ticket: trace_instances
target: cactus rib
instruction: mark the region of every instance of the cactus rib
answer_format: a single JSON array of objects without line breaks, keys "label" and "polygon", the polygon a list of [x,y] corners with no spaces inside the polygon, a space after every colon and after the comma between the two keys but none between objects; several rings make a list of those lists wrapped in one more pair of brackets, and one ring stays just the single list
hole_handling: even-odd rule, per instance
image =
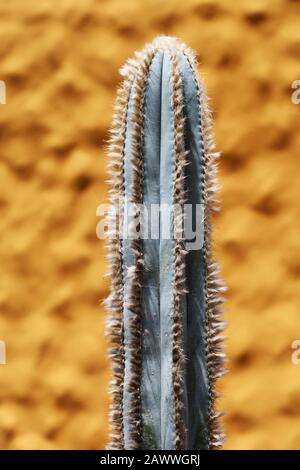
[{"label": "cactus rib", "polygon": [[[108,252],[107,258],[108,266],[108,274],[111,279],[111,287],[110,294],[105,303],[110,315],[107,319],[106,333],[112,345],[109,350],[112,366],[113,379],[110,386],[111,399],[109,424],[110,422],[110,433],[111,441],[108,447],[111,449],[120,450],[124,448],[123,422],[123,399],[124,365],[123,328],[123,297],[124,293],[122,267],[121,245],[121,241],[119,237],[119,227],[120,221],[118,217],[116,220],[116,229],[115,233],[109,233]],[[110,160],[109,164],[110,184],[109,198],[112,208],[115,208],[122,200],[124,193],[124,187],[123,164],[127,109],[133,75],[123,82],[121,88],[118,90],[109,142],[109,149],[108,153]],[[107,216],[108,227],[112,222],[114,213],[113,210]]]},{"label": "cactus rib", "polygon": [[[128,381],[125,380],[125,388],[124,392],[128,394],[127,408],[123,410],[124,420],[128,427],[128,436],[125,436],[125,445],[130,449],[138,449],[141,445],[141,416],[140,403],[141,369],[141,332],[142,310],[141,296],[143,269],[143,252],[141,248],[141,240],[140,238],[130,240],[130,245],[128,249],[133,253],[134,263],[128,272],[128,309],[130,312],[130,318],[128,322],[129,336],[126,351],[129,357],[129,368]],[[139,61],[136,67],[135,79],[133,86],[134,91],[131,102],[132,110],[132,123],[131,148],[130,146],[132,171],[131,192],[129,201],[135,209],[133,217],[135,226],[137,224],[141,226],[141,218],[140,205],[143,201],[142,197],[143,191],[143,140],[144,100],[147,75],[153,56],[153,51],[147,51]]]}]

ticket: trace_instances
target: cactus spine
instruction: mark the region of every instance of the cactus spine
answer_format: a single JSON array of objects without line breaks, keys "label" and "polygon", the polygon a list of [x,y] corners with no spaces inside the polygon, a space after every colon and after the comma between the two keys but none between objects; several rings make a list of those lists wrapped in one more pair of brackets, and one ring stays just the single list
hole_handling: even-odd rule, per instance
[{"label": "cactus spine", "polygon": [[[106,303],[110,314],[107,325],[114,379],[111,385],[111,411],[110,416],[111,436],[110,449],[216,449],[222,446],[223,434],[220,428],[220,416],[215,409],[216,392],[215,382],[224,373],[224,357],[221,332],[224,326],[222,319],[222,293],[225,289],[212,253],[211,232],[211,214],[217,207],[216,157],[212,136],[211,117],[205,92],[196,72],[195,53],[174,38],[158,37],[122,69],[124,80],[118,93],[112,127],[109,150],[111,183],[110,196],[112,207],[122,205],[116,228],[110,235],[108,260],[110,268],[111,291]],[[202,223],[204,242],[201,248],[189,252],[186,248],[186,240],[179,234],[167,240],[162,232],[162,219],[150,226],[158,231],[159,237],[144,237],[143,228],[148,220],[140,204],[147,209],[153,204],[178,206],[203,204],[205,217]],[[172,211],[169,222],[175,229],[183,226],[183,212]],[[129,201],[133,210],[131,220],[126,220],[124,200]],[[140,229],[138,237],[131,236],[132,226]],[[108,223],[112,222],[115,212],[108,215]]]}]

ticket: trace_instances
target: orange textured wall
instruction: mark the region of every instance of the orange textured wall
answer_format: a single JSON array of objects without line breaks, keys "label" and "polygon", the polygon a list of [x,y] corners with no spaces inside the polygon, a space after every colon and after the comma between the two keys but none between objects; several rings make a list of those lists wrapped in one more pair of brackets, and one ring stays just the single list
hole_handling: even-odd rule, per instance
[{"label": "orange textured wall", "polygon": [[108,373],[103,333],[104,315],[100,301],[107,293],[103,245],[95,236],[96,208],[106,195],[104,154],[119,68],[130,54],[158,34],[176,35],[196,50],[215,111],[215,129],[218,146],[223,152],[220,174],[222,188],[223,210],[216,220],[215,235],[217,251],[229,289],[226,309],[229,365],[231,371],[219,386],[223,395],[220,405],[226,412],[227,449],[300,449],[300,367],[291,364],[291,342],[300,337],[299,279],[300,275],[299,198],[299,106],[291,103],[291,83],[300,77],[299,1],[285,0],[202,1],[198,0],[105,0],[49,1],[0,0],[0,78],[7,84],[7,103],[0,106],[0,213],[1,242],[0,337],[7,345],[7,365],[0,365],[0,448],[5,449],[102,449],[107,439]]}]

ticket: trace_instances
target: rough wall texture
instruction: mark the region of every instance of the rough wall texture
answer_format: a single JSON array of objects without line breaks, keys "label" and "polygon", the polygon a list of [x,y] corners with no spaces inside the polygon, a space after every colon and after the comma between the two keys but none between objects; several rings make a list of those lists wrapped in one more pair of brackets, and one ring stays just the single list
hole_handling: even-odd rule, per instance
[{"label": "rough wall texture", "polygon": [[0,78],[7,84],[7,105],[0,105],[1,174],[0,217],[1,242],[0,339],[7,343],[7,365],[0,365],[0,447],[4,449],[103,449],[107,438],[107,389],[108,373],[103,334],[103,312],[100,302],[107,292],[107,283],[104,279],[103,244],[95,237],[96,207],[105,197],[104,141],[110,121],[115,90],[119,79],[118,69],[132,52],[159,33],[177,35],[197,51],[215,111],[216,140],[223,153],[220,175],[222,186],[223,212],[217,217],[215,234],[217,250],[229,288],[226,316],[229,322],[227,350],[231,372],[222,382],[220,389],[224,396],[220,404],[226,411],[227,449],[300,449],[300,367],[291,364],[291,342],[300,337],[299,262],[299,146],[299,107],[291,103],[291,82],[300,78],[299,0],[200,1],[114,0],[40,1],[0,0]]}]

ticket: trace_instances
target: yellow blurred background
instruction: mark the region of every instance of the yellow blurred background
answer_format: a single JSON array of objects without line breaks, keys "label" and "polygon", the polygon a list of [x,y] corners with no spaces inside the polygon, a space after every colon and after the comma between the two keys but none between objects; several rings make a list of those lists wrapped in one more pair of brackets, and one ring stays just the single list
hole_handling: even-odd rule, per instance
[{"label": "yellow blurred background", "polygon": [[118,69],[132,53],[158,34],[176,35],[196,50],[214,110],[216,141],[223,154],[220,171],[223,208],[215,223],[216,248],[229,289],[226,311],[230,373],[222,380],[220,405],[226,412],[227,449],[300,449],[300,367],[291,363],[291,343],[300,337],[299,279],[300,275],[299,196],[300,105],[291,104],[291,83],[300,78],[300,2],[289,0],[202,1],[198,0],[39,0],[0,0],[0,79],[5,81],[7,89],[6,105],[0,105],[0,134],[1,148],[0,171],[0,226],[1,236],[0,339],[7,344],[7,365],[0,365],[0,449],[102,449],[107,441],[108,372],[103,331],[104,315],[101,300],[107,293],[103,244],[95,236],[96,206],[106,198],[105,145],[116,88],[119,81]]}]

